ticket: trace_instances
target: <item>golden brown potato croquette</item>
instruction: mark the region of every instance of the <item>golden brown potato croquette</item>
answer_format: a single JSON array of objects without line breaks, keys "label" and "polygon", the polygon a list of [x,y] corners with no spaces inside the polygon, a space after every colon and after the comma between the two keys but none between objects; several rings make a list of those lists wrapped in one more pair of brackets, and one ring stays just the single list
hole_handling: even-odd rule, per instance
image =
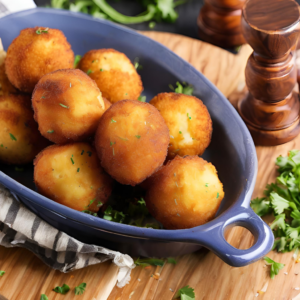
[{"label": "golden brown potato croquette", "polygon": [[32,103],[35,114],[33,115],[38,123],[41,134],[55,143],[60,144],[75,141],[83,141],[94,134],[97,128],[100,118],[105,110],[104,102],[102,98],[101,93],[96,84],[92,79],[80,70],[76,69],[67,69],[65,70],[58,70],[43,76],[35,87],[32,97]]},{"label": "golden brown potato croquette", "polygon": [[137,100],[143,90],[143,87],[141,79],[134,66],[126,55],[113,49],[100,49],[98,50],[92,50],[86,53],[79,62],[78,68],[85,72],[94,80],[95,80],[104,97],[108,99],[110,102],[114,103],[118,101],[126,99]]},{"label": "golden brown potato croquette", "polygon": [[113,181],[104,171],[100,165],[95,149],[87,143],[72,143],[65,145],[54,145],[47,148],[38,155],[34,162],[34,180],[39,192],[45,196],[59,203],[79,211],[88,210],[92,212],[97,212],[102,205],[107,201],[111,193]]},{"label": "golden brown potato croquette", "polygon": [[31,108],[30,97],[26,95],[15,95],[12,94],[0,96],[0,162],[7,164],[17,164],[15,165],[25,164],[33,161],[34,157],[44,148],[49,145],[48,141],[42,137],[38,130],[38,126],[33,117],[33,112]]},{"label": "golden brown potato croquette", "polygon": [[146,195],[146,204],[152,216],[162,223],[166,229],[181,229],[190,228],[204,224],[213,219],[224,196],[223,186],[218,177],[215,167],[210,163],[197,156],[188,156],[184,157],[176,156],[175,159],[170,161],[157,172],[148,179],[148,189]]},{"label": "golden brown potato croquette", "polygon": [[52,29],[41,27],[37,27],[33,28],[28,28],[21,31],[19,36],[13,40],[7,51],[7,55],[5,61],[5,70],[10,82],[22,92],[31,93],[35,86],[42,76],[56,70],[60,69],[73,68],[74,54],[63,32],[57,29]]},{"label": "golden brown potato croquette", "polygon": [[212,122],[208,110],[201,100],[193,96],[175,93],[160,93],[149,102],[156,107],[162,115],[170,131],[170,144],[168,152],[168,158],[173,158],[177,155],[183,156],[188,155],[202,155],[203,153],[210,143],[212,132]]},{"label": "golden brown potato croquette", "polygon": [[103,98],[103,99],[105,107],[105,112],[109,107],[113,106],[111,105],[113,104],[104,97]]},{"label": "golden brown potato croquette", "polygon": [[12,85],[8,79],[6,74],[5,71],[5,67],[3,63],[1,66],[0,64],[0,95],[4,95],[12,93],[18,93],[18,90]]},{"label": "golden brown potato croquette", "polygon": [[120,183],[135,186],[152,174],[162,165],[166,157],[169,140],[169,131],[162,117],[154,106],[137,101],[124,100],[114,104],[105,112],[100,120],[95,139],[95,146],[103,168],[115,179]]}]

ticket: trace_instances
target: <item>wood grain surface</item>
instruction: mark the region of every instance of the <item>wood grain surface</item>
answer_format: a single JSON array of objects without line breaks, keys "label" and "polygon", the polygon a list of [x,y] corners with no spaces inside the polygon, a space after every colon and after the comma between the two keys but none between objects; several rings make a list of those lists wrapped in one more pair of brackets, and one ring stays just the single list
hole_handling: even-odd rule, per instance
[{"label": "wood grain surface", "polygon": [[[49,300],[75,299],[92,300],[96,299],[123,300],[171,300],[178,289],[186,285],[192,286],[195,290],[197,300],[232,300],[264,299],[287,300],[294,299],[300,292],[293,288],[300,287],[300,264],[296,264],[292,257],[292,253],[280,254],[274,252],[268,253],[271,258],[286,264],[284,268],[274,280],[269,279],[269,271],[262,260],[242,268],[236,268],[228,266],[212,253],[205,250],[189,255],[178,257],[178,264],[174,265],[166,263],[163,267],[135,268],[132,273],[130,284],[121,289],[114,286],[116,281],[117,267],[108,262],[65,274],[53,270],[46,266],[37,258],[26,250],[0,247],[0,270],[6,270],[5,276],[0,277],[0,294],[10,300],[39,300],[40,294],[44,293],[48,295]],[[163,33],[150,32],[146,35],[164,44],[192,64],[203,73],[227,96],[231,94],[230,99],[234,104],[244,93],[244,69],[251,50],[249,46],[243,46],[239,54],[235,55],[205,43],[176,35]],[[274,147],[257,147],[259,166],[257,182],[253,196],[261,195],[266,183],[273,181],[276,175],[274,164],[275,158],[280,154],[285,155],[289,149],[300,148],[300,137],[286,144]],[[241,249],[251,247],[253,240],[252,236],[246,229],[236,227],[227,234],[227,240],[234,246]],[[74,296],[73,291],[64,296],[50,291],[57,285],[67,284],[72,288],[85,281],[88,285],[85,294],[81,296]],[[263,289],[267,291],[256,298],[257,292]],[[159,278],[150,276],[156,273],[160,273]]]}]

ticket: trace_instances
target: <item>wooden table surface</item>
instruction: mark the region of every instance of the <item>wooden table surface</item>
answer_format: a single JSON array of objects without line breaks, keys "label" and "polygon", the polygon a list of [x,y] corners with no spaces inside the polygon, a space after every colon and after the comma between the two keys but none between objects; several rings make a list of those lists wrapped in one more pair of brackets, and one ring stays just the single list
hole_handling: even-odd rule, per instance
[{"label": "wooden table surface", "polygon": [[[268,254],[272,259],[284,263],[285,267],[273,281],[269,277],[269,271],[262,260],[246,267],[236,268],[227,265],[212,253],[205,250],[177,258],[177,265],[166,264],[162,267],[154,267],[146,268],[136,267],[132,272],[130,283],[121,289],[115,286],[117,273],[117,267],[109,262],[93,266],[66,274],[55,271],[45,265],[29,251],[22,249],[0,247],[0,270],[6,270],[5,276],[0,277],[0,294],[10,300],[39,300],[42,293],[46,294],[50,300],[73,299],[91,300],[95,299],[122,300],[171,300],[177,290],[185,285],[189,285],[195,289],[196,300],[227,300],[270,299],[281,300],[300,299],[296,297],[300,292],[294,288],[300,286],[300,264],[296,264],[292,257],[292,253],[280,254],[272,251]],[[244,83],[244,70],[247,59],[251,51],[250,46],[243,46],[238,55],[234,55],[221,49],[200,41],[168,33],[148,32],[144,34],[162,43],[189,62],[211,80],[232,103],[242,96]],[[266,183],[274,181],[276,174],[274,161],[279,154],[286,155],[289,149],[300,148],[300,136],[293,141],[277,147],[256,147],[259,165],[258,175],[253,197],[261,196]],[[227,233],[227,240],[234,246],[240,249],[249,248],[253,242],[253,237],[246,229],[236,227]],[[51,291],[56,286],[65,283],[73,288],[83,282],[87,282],[86,292],[81,296],[76,296],[70,292],[64,296]],[[158,280],[150,276],[157,272],[161,275]],[[256,294],[263,289],[264,293]]]}]

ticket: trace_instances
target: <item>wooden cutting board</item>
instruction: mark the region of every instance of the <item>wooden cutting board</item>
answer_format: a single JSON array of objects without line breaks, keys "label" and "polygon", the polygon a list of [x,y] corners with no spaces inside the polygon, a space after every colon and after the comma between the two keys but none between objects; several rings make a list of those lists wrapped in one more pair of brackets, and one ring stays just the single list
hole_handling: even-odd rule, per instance
[{"label": "wooden cutting board", "polygon": [[[90,300],[94,299],[125,300],[171,300],[177,290],[185,285],[189,285],[195,289],[196,300],[232,300],[264,299],[287,300],[294,299],[300,292],[293,288],[300,287],[300,264],[296,264],[292,257],[292,253],[280,254],[271,251],[269,255],[272,259],[287,264],[274,281],[269,278],[269,271],[262,260],[242,268],[235,268],[228,266],[212,253],[204,250],[196,253],[177,258],[177,265],[166,264],[162,267],[153,267],[145,268],[137,267],[133,270],[130,283],[122,289],[115,287],[117,272],[117,267],[108,262],[65,274],[53,270],[45,265],[37,258],[27,250],[14,248],[8,249],[0,247],[0,270],[6,270],[5,276],[0,277],[0,294],[10,300],[39,300],[42,293],[46,294],[50,300],[68,300],[75,299]],[[186,60],[213,82],[230,101],[234,102],[241,96],[244,85],[244,70],[247,59],[251,51],[250,46],[243,46],[237,56],[226,51],[200,41],[174,34],[153,32],[148,32],[144,34],[162,43]],[[300,136],[293,141],[287,144],[275,147],[257,147],[257,151],[259,166],[258,176],[253,197],[261,195],[267,182],[272,182],[276,175],[274,161],[279,154],[286,155],[288,150],[296,148],[300,149]],[[251,247],[253,240],[252,235],[244,229],[236,227],[227,234],[227,240],[234,246],[240,249]],[[65,283],[73,288],[83,282],[87,282],[86,292],[81,296],[76,296],[71,292],[64,296],[55,293],[51,290],[56,286]],[[257,292],[263,289],[267,291],[257,296]],[[159,272],[160,278],[150,276]]]}]

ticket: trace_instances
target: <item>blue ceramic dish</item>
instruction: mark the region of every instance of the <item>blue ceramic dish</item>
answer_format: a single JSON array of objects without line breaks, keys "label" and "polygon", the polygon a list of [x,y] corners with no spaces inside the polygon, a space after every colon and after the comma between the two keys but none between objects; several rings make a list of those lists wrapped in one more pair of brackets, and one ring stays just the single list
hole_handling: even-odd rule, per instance
[{"label": "blue ceramic dish", "polygon": [[[103,48],[114,48],[125,53],[133,61],[137,56],[144,69],[140,72],[145,88],[144,94],[149,100],[158,93],[169,91],[168,85],[177,81],[186,81],[195,87],[194,94],[203,100],[211,115],[214,129],[211,144],[203,156],[207,160],[212,162],[216,167],[225,190],[225,197],[215,219],[204,225],[195,228],[182,230],[160,230],[141,228],[115,223],[91,216],[71,209],[46,198],[35,192],[33,181],[32,166],[27,166],[25,172],[15,172],[14,167],[0,166],[0,182],[13,192],[15,196],[35,213],[50,224],[84,242],[105,246],[135,256],[149,256],[164,257],[181,255],[195,251],[204,246],[212,251],[227,263],[233,266],[243,266],[255,261],[265,255],[271,248],[273,244],[273,235],[270,229],[252,210],[249,205],[255,182],[257,171],[257,161],[255,148],[248,130],[235,110],[213,84],[194,68],[162,45],[134,31],[104,20],[98,20],[86,15],[64,11],[48,9],[34,9],[13,14],[0,19],[0,36],[6,49],[21,30],[27,27],[41,26],[61,29],[71,44],[75,54],[83,54],[92,49]],[[227,243],[224,237],[224,229],[235,225],[243,226],[250,230],[255,238],[255,243],[249,250],[238,250]]]}]

